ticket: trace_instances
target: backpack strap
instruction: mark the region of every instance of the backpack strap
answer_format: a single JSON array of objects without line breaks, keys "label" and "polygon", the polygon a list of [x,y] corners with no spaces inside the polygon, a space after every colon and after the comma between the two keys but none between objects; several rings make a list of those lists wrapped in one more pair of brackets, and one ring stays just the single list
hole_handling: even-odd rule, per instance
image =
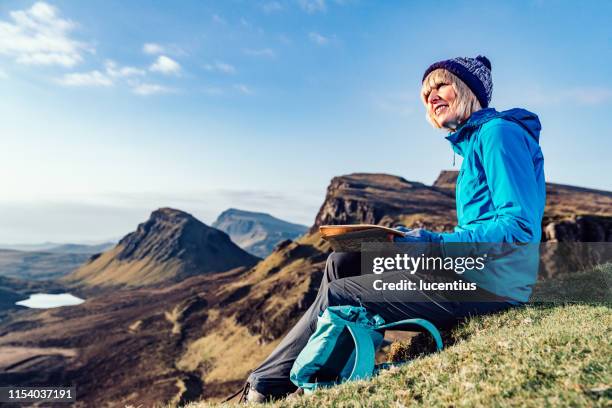
[{"label": "backpack strap", "polygon": [[413,319],[407,319],[396,322],[386,324],[378,326],[376,330],[386,330],[395,327],[403,325],[414,325],[419,326],[427,331],[434,338],[436,345],[438,351],[442,350],[443,346],[442,339],[440,333],[436,327],[432,323],[427,320],[419,318]]},{"label": "backpack strap", "polygon": [[359,326],[347,325],[348,328],[355,342],[355,363],[352,372],[346,380],[349,381],[360,379],[369,379],[372,375],[375,364],[375,350],[372,338],[368,329],[365,329]]}]

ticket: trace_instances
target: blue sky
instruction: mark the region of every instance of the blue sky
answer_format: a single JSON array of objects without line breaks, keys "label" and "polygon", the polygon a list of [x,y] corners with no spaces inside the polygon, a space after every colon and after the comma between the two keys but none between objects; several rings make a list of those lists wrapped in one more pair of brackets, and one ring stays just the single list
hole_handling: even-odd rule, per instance
[{"label": "blue sky", "polygon": [[171,206],[186,210],[208,223],[229,206],[266,212],[293,221],[311,225],[331,177],[352,172],[384,172],[431,184],[441,169],[452,168],[452,153],[443,133],[427,124],[418,96],[422,72],[432,62],[451,57],[484,54],[492,61],[494,85],[492,106],[500,110],[521,107],[537,112],[543,124],[541,139],[548,181],[612,190],[612,124],[610,120],[612,47],[611,2],[512,1],[500,2],[322,0],[250,1],[40,1],[0,1],[0,172],[0,242],[93,241],[119,237],[131,230],[158,206]]}]

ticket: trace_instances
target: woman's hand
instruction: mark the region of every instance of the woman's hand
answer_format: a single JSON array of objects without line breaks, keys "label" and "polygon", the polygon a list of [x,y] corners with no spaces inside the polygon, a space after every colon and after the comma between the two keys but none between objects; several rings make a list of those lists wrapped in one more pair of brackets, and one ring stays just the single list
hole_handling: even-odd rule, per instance
[{"label": "woman's hand", "polygon": [[[411,229],[401,225],[392,228],[398,231],[403,233],[404,235],[408,234],[411,230]],[[400,240],[404,237],[399,237],[396,235],[392,234],[388,234],[388,240],[391,242],[401,242]]]},{"label": "woman's hand", "polygon": [[404,237],[395,236],[392,242],[436,242],[440,240],[437,235],[427,230],[421,228],[415,229],[409,229],[405,227],[398,227],[394,228],[404,232]]}]

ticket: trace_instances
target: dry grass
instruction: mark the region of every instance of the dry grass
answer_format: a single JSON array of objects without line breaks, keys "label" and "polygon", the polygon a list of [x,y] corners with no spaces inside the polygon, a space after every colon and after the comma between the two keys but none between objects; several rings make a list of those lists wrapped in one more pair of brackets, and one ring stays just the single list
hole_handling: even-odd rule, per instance
[{"label": "dry grass", "polygon": [[[216,310],[209,314],[209,321],[220,319],[214,332],[195,341],[189,345],[187,350],[177,364],[177,368],[186,371],[194,371],[200,368],[204,373],[204,378],[205,383],[221,382],[244,379],[252,369],[266,357],[275,347],[278,341],[267,344],[260,344],[259,337],[251,335],[244,326],[237,325],[233,318],[221,318]],[[216,364],[219,357],[223,358]]]},{"label": "dry grass", "polygon": [[[432,406],[436,407],[461,406],[504,406],[527,407],[556,406],[609,406],[612,396],[612,347],[609,339],[612,334],[612,312],[609,305],[564,305],[555,307],[545,306],[531,306],[495,315],[471,319],[454,332],[456,344],[442,352],[419,358],[405,366],[384,371],[372,380],[348,383],[289,401],[281,401],[265,406],[276,407],[301,407],[324,406],[346,407],[363,406],[371,407]],[[201,408],[219,406],[211,403],[193,403],[188,408]]]}]

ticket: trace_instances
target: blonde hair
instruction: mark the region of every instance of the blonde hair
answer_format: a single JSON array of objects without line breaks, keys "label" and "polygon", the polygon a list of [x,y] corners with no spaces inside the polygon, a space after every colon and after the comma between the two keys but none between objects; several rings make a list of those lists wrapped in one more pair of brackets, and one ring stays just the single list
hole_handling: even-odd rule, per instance
[{"label": "blonde hair", "polygon": [[421,93],[421,98],[426,107],[426,119],[436,128],[441,129],[442,127],[435,119],[433,113],[430,109],[427,99],[432,89],[437,87],[442,84],[450,84],[455,92],[456,96],[455,100],[450,104],[449,108],[453,110],[463,121],[470,117],[472,113],[482,108],[476,96],[464,82],[448,70],[442,69],[436,69],[429,74],[423,82]]}]

